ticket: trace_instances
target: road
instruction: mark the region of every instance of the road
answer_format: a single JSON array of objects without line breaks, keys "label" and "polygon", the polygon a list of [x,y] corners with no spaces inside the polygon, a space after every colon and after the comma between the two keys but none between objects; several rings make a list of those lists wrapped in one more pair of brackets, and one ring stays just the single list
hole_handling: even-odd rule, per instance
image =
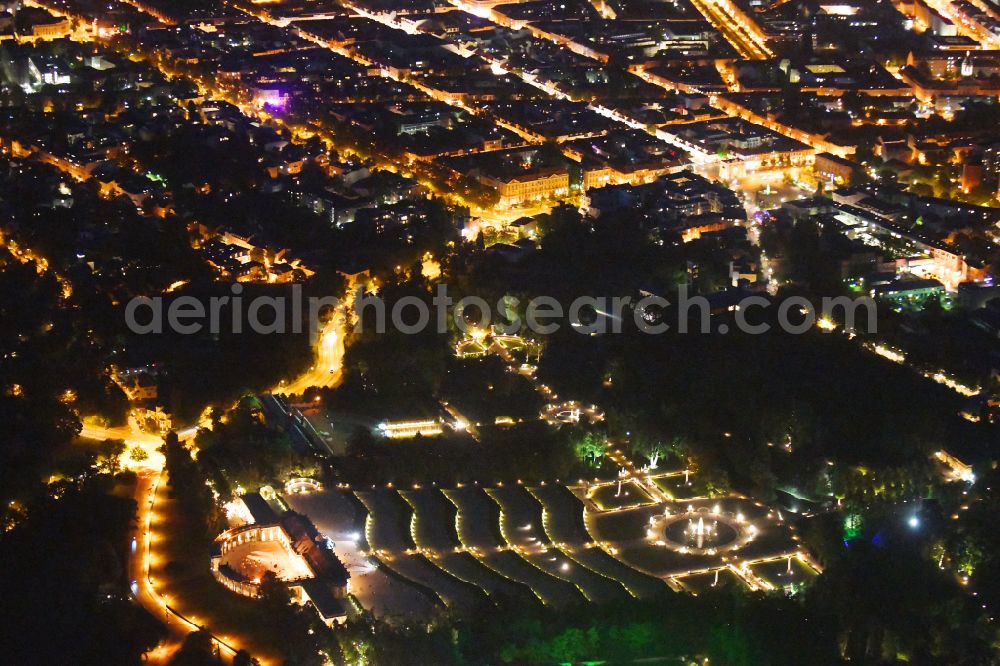
[{"label": "road", "polygon": [[[100,441],[108,439],[124,440],[127,447],[123,460],[125,466],[134,469],[161,469],[164,463],[163,454],[159,451],[162,441],[160,436],[139,430],[134,420],[130,417],[130,424],[125,426],[110,427],[88,424],[84,424],[80,433],[80,437]],[[137,447],[145,451],[147,458],[141,462],[136,462],[129,457],[129,451]]]},{"label": "road", "polygon": [[692,0],[692,4],[704,17],[711,24],[726,38],[742,57],[750,59],[764,59],[774,56],[767,44],[766,38],[760,27],[741,9],[729,0]]},{"label": "road", "polygon": [[[134,496],[137,506],[136,521],[129,537],[128,571],[130,590],[135,600],[152,615],[165,624],[168,634],[166,640],[146,655],[146,662],[152,664],[166,664],[188,633],[201,628],[170,609],[165,599],[157,593],[149,574],[151,561],[155,554],[152,550],[156,490],[163,477],[165,458],[159,450],[163,438],[140,430],[132,418],[128,426],[106,427],[95,425],[84,425],[79,436],[94,440],[117,439],[124,440],[129,448],[139,447],[146,451],[148,457],[142,461],[135,461],[126,454],[123,458],[123,465],[137,473],[137,481]],[[182,432],[181,439],[192,440],[197,428],[190,428]],[[222,646],[222,653],[230,658],[234,652]]]},{"label": "road", "polygon": [[283,381],[271,391],[276,394],[289,395],[301,395],[311,387],[334,387],[341,381],[343,373],[343,363],[348,326],[353,317],[355,284],[352,280],[346,287],[347,298],[336,309],[332,317],[324,325],[317,337],[317,342],[314,349],[315,357],[314,365],[307,371],[290,382]]},{"label": "road", "polygon": [[928,0],[927,5],[952,22],[960,35],[968,37],[981,44],[984,49],[995,49],[1000,48],[1000,37],[991,32],[988,28],[972,18],[950,0]]},{"label": "road", "polygon": [[[122,464],[128,468],[138,471],[147,469],[160,470],[165,463],[163,455],[159,450],[163,443],[161,436],[140,429],[134,417],[130,416],[128,420],[128,425],[111,427],[84,423],[79,436],[83,438],[100,441],[108,439],[124,440],[127,446],[127,451],[136,447],[143,449],[147,455],[146,460],[138,462],[131,459],[126,451]],[[199,427],[211,428],[211,423],[209,419],[203,419],[197,424],[177,432],[179,439],[184,442],[193,440]]]},{"label": "road", "polygon": [[[85,425],[80,433],[81,437],[102,441],[106,439],[123,439],[130,448],[137,446],[148,452],[144,461],[134,461],[125,454],[123,465],[137,473],[137,481],[134,496],[137,506],[136,522],[129,536],[128,574],[131,593],[136,601],[153,616],[165,624],[168,634],[166,640],[146,655],[146,662],[152,664],[166,664],[188,633],[203,628],[168,606],[168,600],[157,592],[150,574],[151,561],[156,557],[153,533],[156,518],[155,503],[158,486],[164,479],[165,456],[159,451],[163,439],[159,436],[139,430],[134,420],[130,419],[130,425],[109,428],[95,425]],[[220,653],[225,659],[230,660],[237,649],[215,637]],[[198,427],[192,427],[178,433],[182,441],[193,440]]]},{"label": "road", "polygon": [[130,553],[128,567],[131,592],[139,604],[158,619],[163,621],[167,628],[168,638],[159,646],[147,654],[146,661],[153,664],[166,663],[176,650],[190,630],[185,628],[181,621],[173,618],[163,599],[157,594],[149,579],[152,510],[156,488],[161,478],[162,472],[158,470],[147,469],[139,473],[135,493],[135,499],[137,503],[137,519],[130,538]]},{"label": "road", "polygon": [[[202,629],[197,623],[173,610],[169,605],[169,598],[161,595],[156,589],[149,570],[156,555],[154,546],[153,529],[157,520],[156,503],[159,486],[164,480],[163,469],[146,468],[139,473],[134,497],[137,503],[137,520],[131,536],[128,569],[132,594],[138,603],[166,626],[167,638],[156,648],[146,655],[146,663],[166,664],[189,633]],[[220,655],[227,661],[231,661],[238,648],[229,640],[225,641],[213,635]]]}]

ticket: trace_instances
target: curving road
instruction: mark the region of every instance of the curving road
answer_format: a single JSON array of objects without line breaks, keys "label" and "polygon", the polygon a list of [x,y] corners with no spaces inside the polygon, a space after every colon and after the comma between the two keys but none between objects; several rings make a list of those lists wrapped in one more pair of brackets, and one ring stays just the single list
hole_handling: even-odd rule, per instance
[{"label": "curving road", "polygon": [[275,394],[290,395],[300,395],[312,387],[326,388],[338,385],[342,378],[345,343],[348,331],[349,319],[353,317],[355,281],[351,280],[347,286],[347,297],[336,309],[333,316],[324,325],[320,332],[314,349],[315,363],[308,371],[289,382],[283,381],[271,391]]}]

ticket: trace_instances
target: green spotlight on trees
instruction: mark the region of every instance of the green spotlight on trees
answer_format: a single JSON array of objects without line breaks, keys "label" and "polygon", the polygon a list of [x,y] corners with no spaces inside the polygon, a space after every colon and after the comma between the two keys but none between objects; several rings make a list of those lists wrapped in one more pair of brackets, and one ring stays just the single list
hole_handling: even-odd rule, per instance
[{"label": "green spotlight on trees", "polygon": [[844,520],[844,531],[843,535],[845,540],[848,541],[855,539],[859,536],[862,526],[862,519],[861,514],[853,513],[847,515]]}]

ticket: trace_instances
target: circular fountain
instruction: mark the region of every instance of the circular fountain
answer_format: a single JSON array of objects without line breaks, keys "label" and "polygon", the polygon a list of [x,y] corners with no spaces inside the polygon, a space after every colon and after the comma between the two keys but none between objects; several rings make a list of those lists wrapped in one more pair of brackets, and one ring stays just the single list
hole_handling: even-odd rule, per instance
[{"label": "circular fountain", "polygon": [[652,516],[649,521],[646,537],[656,544],[683,553],[712,555],[737,549],[744,545],[754,537],[756,528],[744,521],[741,515],[721,511],[718,506],[712,508],[704,507],[696,508],[690,506],[684,511],[673,514],[666,508],[663,513]]},{"label": "circular fountain", "polygon": [[604,419],[604,412],[595,405],[585,405],[575,401],[567,401],[567,402],[547,404],[541,411],[540,416],[552,425],[573,424],[585,421],[591,424],[598,423]]}]

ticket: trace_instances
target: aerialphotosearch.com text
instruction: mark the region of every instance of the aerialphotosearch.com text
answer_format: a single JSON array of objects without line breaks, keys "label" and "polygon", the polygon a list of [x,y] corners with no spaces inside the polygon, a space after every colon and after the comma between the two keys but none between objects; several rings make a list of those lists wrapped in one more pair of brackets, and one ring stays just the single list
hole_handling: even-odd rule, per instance
[{"label": "aerialphotosearch.com text", "polygon": [[[490,327],[508,336],[526,332],[549,336],[567,325],[580,334],[620,334],[629,322],[645,334],[659,334],[672,330],[682,333],[729,332],[729,324],[711,325],[712,306],[707,297],[689,294],[686,285],[680,285],[675,301],[655,295],[601,297],[581,295],[567,304],[551,296],[539,295],[523,303],[508,295],[494,305],[475,295],[452,299],[445,284],[439,284],[430,300],[409,295],[389,303],[377,295],[358,290],[346,301],[332,296],[304,296],[302,285],[292,285],[290,295],[244,297],[242,284],[231,284],[229,294],[202,298],[190,295],[171,297],[135,297],[125,306],[125,323],[134,334],[162,334],[241,333],[248,331],[263,335],[308,333],[314,341],[330,311],[352,308],[355,332],[370,324],[378,334],[393,329],[405,334],[419,334],[431,327],[438,333],[445,333],[453,326],[462,332]],[[775,326],[786,333],[801,334],[813,327],[819,318],[839,319],[847,330],[853,330],[857,321],[863,320],[869,333],[875,332],[876,304],[870,297],[823,297],[819,309],[808,299],[796,295],[776,301],[753,293],[730,305],[732,325],[740,332],[754,335],[767,333]],[[774,307],[777,315],[764,322],[760,315]]]}]

